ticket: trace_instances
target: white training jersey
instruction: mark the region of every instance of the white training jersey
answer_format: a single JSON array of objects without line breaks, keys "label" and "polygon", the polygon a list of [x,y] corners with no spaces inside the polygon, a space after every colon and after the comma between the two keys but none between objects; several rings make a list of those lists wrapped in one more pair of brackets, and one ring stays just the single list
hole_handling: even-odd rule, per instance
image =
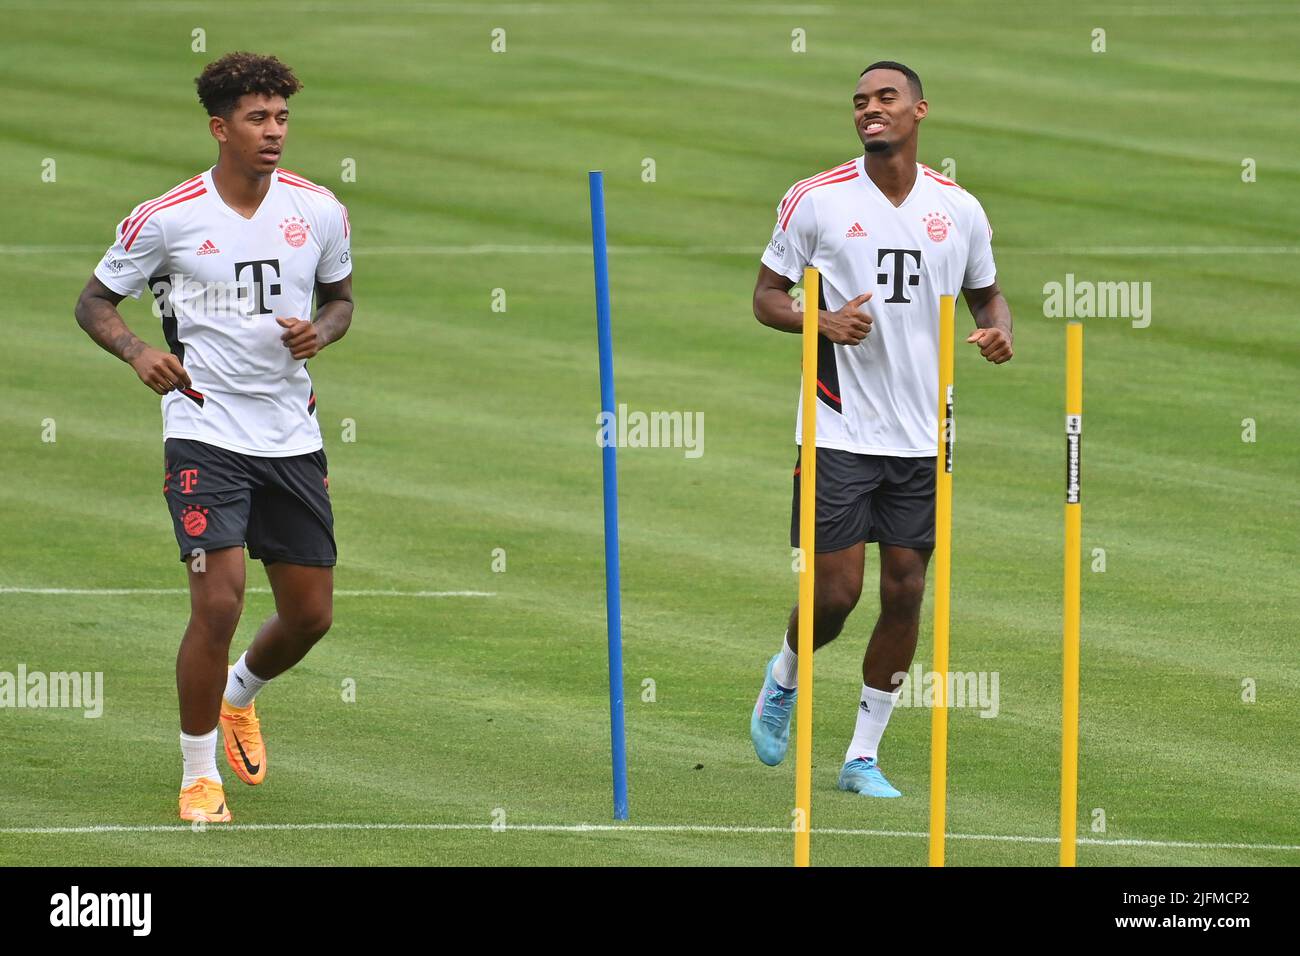
[{"label": "white training jersey", "polygon": [[225,204],[214,187],[211,169],[140,205],[118,226],[116,241],[93,272],[103,284],[119,294],[137,297],[147,288],[152,291],[168,345],[189,374],[193,387],[170,392],[162,398],[164,437],[193,439],[252,456],[281,457],[310,453],[323,447],[315,414],[315,396],[305,360],[294,359],[280,338],[285,329],[275,321],[279,317],[311,320],[315,283],[338,282],[351,272],[348,213],[330,191],[286,170],[277,170],[257,212],[248,220]]},{"label": "white training jersey", "polygon": [[[938,317],[940,295],[959,295],[962,288],[983,289],[994,283],[996,271],[991,248],[991,229],[982,207],[970,193],[919,163],[915,185],[901,206],[895,207],[866,174],[863,156],[849,162],[793,185],[778,206],[776,227],[761,262],[794,282],[801,282],[806,265],[819,269],[823,308],[834,311],[866,291],[874,294],[863,308],[873,319],[870,333],[856,346],[837,345],[822,337],[819,344],[816,431],[818,446],[880,456],[924,457],[937,455]],[[802,407],[796,425],[796,442],[802,442]]]}]

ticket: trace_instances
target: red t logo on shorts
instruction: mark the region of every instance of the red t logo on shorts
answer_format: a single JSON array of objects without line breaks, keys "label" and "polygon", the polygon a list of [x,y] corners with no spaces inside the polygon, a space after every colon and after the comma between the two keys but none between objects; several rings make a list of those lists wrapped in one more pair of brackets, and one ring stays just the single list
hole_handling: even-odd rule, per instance
[{"label": "red t logo on shorts", "polygon": [[180,470],[180,475],[182,483],[182,492],[185,494],[190,494],[198,482],[198,468]]}]

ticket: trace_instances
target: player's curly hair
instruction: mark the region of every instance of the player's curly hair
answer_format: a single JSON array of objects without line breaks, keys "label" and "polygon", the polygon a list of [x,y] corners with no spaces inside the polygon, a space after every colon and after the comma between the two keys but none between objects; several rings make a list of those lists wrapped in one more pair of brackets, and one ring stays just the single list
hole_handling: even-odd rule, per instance
[{"label": "player's curly hair", "polygon": [[302,85],[291,69],[275,57],[243,52],[231,52],[207,65],[195,81],[199,100],[209,115],[228,119],[242,96],[251,93],[282,96],[286,99],[302,89]]}]

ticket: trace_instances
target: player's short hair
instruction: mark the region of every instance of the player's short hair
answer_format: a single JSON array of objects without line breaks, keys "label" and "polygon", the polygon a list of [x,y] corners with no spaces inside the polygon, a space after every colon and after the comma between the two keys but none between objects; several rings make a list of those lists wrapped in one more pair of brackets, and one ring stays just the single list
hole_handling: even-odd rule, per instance
[{"label": "player's short hair", "polygon": [[906,65],[896,61],[883,60],[873,63],[863,70],[859,77],[864,76],[866,72],[877,69],[890,69],[902,73],[907,79],[914,97],[918,100],[924,98],[922,83],[918,74]]},{"label": "player's short hair", "polygon": [[281,96],[286,99],[302,89],[302,85],[291,69],[275,57],[243,52],[231,52],[208,64],[195,80],[199,100],[209,115],[229,118],[242,96],[250,93]]}]

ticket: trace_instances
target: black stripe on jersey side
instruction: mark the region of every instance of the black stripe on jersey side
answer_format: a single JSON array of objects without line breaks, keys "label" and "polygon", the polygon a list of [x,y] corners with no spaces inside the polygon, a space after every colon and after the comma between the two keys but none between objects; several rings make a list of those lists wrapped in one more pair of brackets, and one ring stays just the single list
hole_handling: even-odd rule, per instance
[{"label": "black stripe on jersey side", "polygon": [[[839,414],[843,414],[842,403],[834,343],[819,333],[818,340],[817,375],[818,381],[816,392],[818,400]],[[824,286],[819,283],[819,309],[828,310],[824,295]]]},{"label": "black stripe on jersey side", "polygon": [[162,330],[170,351],[184,364],[184,346],[178,338],[178,324],[170,298],[171,286],[171,275],[161,275],[153,277],[149,280],[149,287],[154,293],[162,318]]},{"label": "black stripe on jersey side", "polygon": [[203,394],[192,389],[181,389],[182,394],[196,403],[198,406],[203,407],[205,400]]},{"label": "black stripe on jersey side", "polygon": [[[309,396],[306,408],[310,416],[316,414],[316,396],[314,390],[314,383],[312,383],[310,373],[307,373],[309,384]],[[304,361],[304,371],[306,371],[307,363]]]}]

